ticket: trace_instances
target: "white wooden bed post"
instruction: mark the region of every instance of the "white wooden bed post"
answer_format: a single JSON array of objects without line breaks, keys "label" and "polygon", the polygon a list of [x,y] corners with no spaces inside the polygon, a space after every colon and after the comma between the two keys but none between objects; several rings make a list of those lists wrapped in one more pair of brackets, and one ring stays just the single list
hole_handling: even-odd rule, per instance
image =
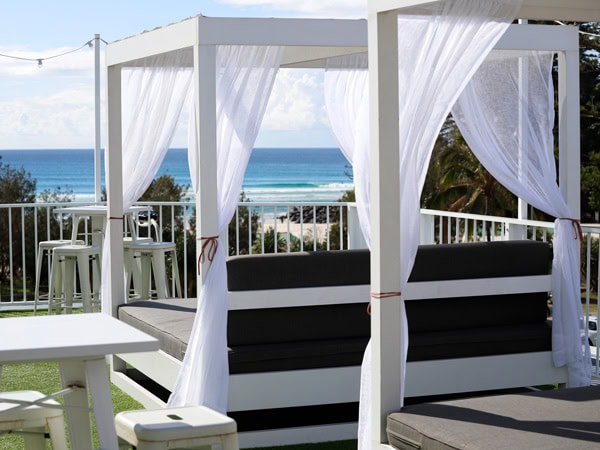
[{"label": "white wooden bed post", "polygon": [[[400,232],[399,144],[398,63],[398,36],[397,13],[380,13],[370,10],[368,24],[370,109],[371,215],[371,291],[376,292],[400,292]],[[400,408],[401,389],[400,376],[402,368],[398,349],[401,335],[398,319],[401,315],[399,296],[381,299],[371,298],[371,322],[372,368],[371,372],[372,406],[372,441],[374,446],[386,441],[386,415]]]},{"label": "white wooden bed post", "polygon": [[[217,168],[216,79],[216,45],[196,45],[194,47],[194,106],[196,110],[196,125],[199,154],[197,160],[198,186],[196,200],[196,220],[197,228],[196,255],[200,255],[204,241],[199,238],[218,235]],[[204,258],[201,264],[201,273],[197,273],[197,294],[199,298],[210,262],[209,258]]]},{"label": "white wooden bed post", "polygon": [[124,281],[123,241],[122,237],[123,229],[123,221],[115,218],[123,217],[123,190],[122,167],[122,118],[121,95],[121,65],[110,65],[107,70],[108,147],[111,151],[106,151],[106,163],[107,211],[106,242],[109,246],[108,274],[107,275],[109,300],[103,298],[103,305],[110,305],[110,313],[116,317],[118,306],[125,302]]},{"label": "white wooden bed post", "polygon": [[[390,116],[398,120],[398,103],[391,100],[397,97],[397,33],[396,15],[404,8],[434,2],[426,0],[369,0],[369,59],[371,102],[371,237],[371,287],[373,291],[394,290],[391,267],[399,273],[399,254],[393,254],[392,249],[399,252],[399,211],[394,206],[399,202],[385,203],[393,198],[399,199],[398,180],[385,164],[394,165],[391,155],[398,147],[398,125],[390,123]],[[372,300],[372,317],[372,448],[381,448],[381,444],[387,442],[385,431],[387,413],[399,406],[400,364],[398,351],[388,343],[391,339],[398,343],[400,336],[398,322],[389,321],[390,317],[400,317],[397,302],[391,302],[392,298],[385,301]],[[569,49],[559,53],[559,186],[574,217],[579,218],[580,214],[579,71],[578,49]],[[597,0],[574,0],[567,2],[560,0],[525,0],[517,17],[536,20],[600,21],[600,5]],[[391,236],[390,232],[393,227],[397,230],[397,237]],[[536,35],[529,35],[527,39],[536,40]],[[536,45],[543,46],[538,40]]]},{"label": "white wooden bed post", "polygon": [[559,185],[562,193],[575,219],[580,219],[580,144],[579,63],[579,53],[578,48],[558,53],[559,73],[558,81],[559,123]]}]

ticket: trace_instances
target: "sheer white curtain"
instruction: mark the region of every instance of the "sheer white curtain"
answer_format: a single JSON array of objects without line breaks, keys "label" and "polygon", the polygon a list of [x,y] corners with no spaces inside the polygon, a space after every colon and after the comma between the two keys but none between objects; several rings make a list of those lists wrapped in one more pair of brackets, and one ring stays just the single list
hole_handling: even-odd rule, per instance
[{"label": "sheer white curtain", "polygon": [[[456,99],[468,81],[516,16],[523,0],[459,0],[430,6],[429,16],[398,16],[399,45],[399,93],[400,165],[399,170],[402,213],[400,227],[401,292],[404,290],[413,265],[419,240],[419,230],[420,196],[434,143],[444,121]],[[371,449],[371,394],[370,390],[371,366],[371,347],[369,343],[363,360],[361,383],[361,401],[359,421],[359,449]],[[401,361],[406,361],[408,342],[408,332],[405,308],[402,302],[402,344],[399,348]],[[401,376],[401,403],[404,396],[405,364]]]},{"label": "sheer white curtain", "polygon": [[[145,58],[141,66],[124,68],[122,72],[122,109],[124,137],[122,150],[123,208],[126,209],[132,206],[146,190],[156,175],[172,140],[189,88],[193,71],[183,63],[186,56],[182,51]],[[103,247],[103,274],[108,274],[108,246]],[[107,295],[102,295],[102,311],[111,311],[110,300]],[[101,291],[108,292],[104,276]]]},{"label": "sheer white curtain", "polygon": [[[218,211],[219,236],[223,233],[234,213],[239,197],[246,167],[257,135],[281,60],[282,48],[265,46],[217,46],[217,77],[216,81],[217,111],[217,149]],[[219,245],[205,278],[205,283],[199,293],[198,309],[189,343],[173,394],[169,400],[169,406],[201,404],[226,413],[228,393],[228,368],[226,335],[228,295],[227,290],[226,255],[227,245]],[[197,131],[191,128],[188,143],[188,148],[193,185],[198,199],[200,189],[196,177]]]},{"label": "sheer white curtain", "polygon": [[508,189],[535,207],[557,218],[555,223],[553,273],[553,353],[556,366],[568,366],[570,387],[589,385],[591,377],[591,361],[587,344],[582,348],[581,339],[583,312],[580,301],[579,250],[580,243],[577,223],[572,221],[572,215],[557,184],[553,142],[554,110],[554,92],[552,78],[553,53],[529,52],[525,55],[517,55],[507,52],[493,52],[471,80],[453,108],[452,113],[462,133],[473,152],[491,174]]},{"label": "sheer white curtain", "polygon": [[328,59],[324,80],[324,91],[325,103],[332,130],[343,154],[352,166],[356,200],[361,227],[366,243],[370,240],[369,200],[369,129],[368,54],[356,54]]}]

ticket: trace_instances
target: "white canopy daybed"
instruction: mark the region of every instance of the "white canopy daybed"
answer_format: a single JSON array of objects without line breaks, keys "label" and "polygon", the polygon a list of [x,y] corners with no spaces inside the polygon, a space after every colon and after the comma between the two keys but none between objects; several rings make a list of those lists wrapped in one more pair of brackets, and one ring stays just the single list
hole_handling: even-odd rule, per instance
[{"label": "white canopy daybed", "polygon": [[[192,180],[196,194],[196,222],[198,266],[198,311],[183,365],[170,401],[171,405],[202,404],[223,412],[227,411],[228,378],[226,330],[228,300],[225,267],[226,245],[218,245],[218,237],[228,224],[238,200],[245,169],[264,111],[276,72],[281,67],[323,68],[327,58],[367,51],[367,29],[365,20],[269,19],[213,18],[198,16],[110,44],[106,48],[108,107],[108,140],[107,163],[108,218],[107,237],[111,265],[105,270],[107,286],[103,296],[103,312],[116,315],[119,304],[125,303],[121,234],[123,209],[138,199],[153,178],[169,145],[178,116],[189,92],[191,101],[189,153]],[[115,371],[112,379],[116,384],[128,382]],[[306,438],[306,431],[298,430],[296,439]],[[154,366],[164,377],[168,368]]]},{"label": "white canopy daybed", "polygon": [[[220,233],[226,225],[237,200],[243,174],[277,67],[325,67],[325,59],[365,51],[365,21],[254,19],[216,19],[197,17],[111,44],[107,48],[109,134],[107,164],[109,211],[108,239],[111,256],[108,272],[109,292],[104,297],[103,311],[115,314],[118,305],[124,303],[121,219],[124,206],[136,200],[151,180],[169,143],[174,127],[156,126],[157,122],[174,124],[168,117],[177,115],[183,105],[188,86],[192,86],[194,109],[190,148],[192,172],[197,198],[197,226],[201,300],[196,320],[201,331],[194,334],[172,400],[173,404],[201,403],[223,411],[227,402],[227,373],[225,348],[226,286],[223,269],[225,258],[223,246],[215,247]],[[404,274],[408,264],[400,261],[400,223],[405,217],[418,218],[418,199],[402,203],[403,216],[400,212],[399,154],[398,114],[397,58],[389,56],[396,54],[398,35],[397,15],[387,12],[373,13],[370,43],[371,78],[392,74],[386,83],[372,81],[371,92],[384,92],[382,96],[371,95],[373,111],[386,111],[371,115],[371,197],[372,291],[380,294],[402,291],[397,273]],[[568,217],[577,217],[579,200],[578,159],[577,50],[571,35],[547,34],[528,26],[518,26],[496,44],[514,49],[560,50],[561,63],[561,186],[572,212]],[[374,297],[373,336],[373,442],[384,442],[384,413],[397,409],[402,401],[402,356],[396,353],[403,331],[397,322],[402,304],[389,297],[380,302]],[[163,67],[164,82],[141,86],[169,85],[167,91],[158,94],[163,103],[144,103],[154,96],[143,90],[132,93],[126,90],[127,83],[144,80],[144,67]],[[428,136],[437,135],[436,120],[446,116],[453,102],[444,97],[448,102],[437,114],[427,130]],[[494,38],[483,41],[465,34],[465,40],[480,43],[489,50],[497,43]],[[242,96],[248,77],[257,80],[250,99]],[[475,61],[469,61],[464,67],[463,81],[475,70]],[[424,108],[425,114],[413,115],[426,124],[430,109]],[[476,5],[487,2],[472,0],[448,3]],[[407,2],[385,2],[386,7],[401,6]],[[451,85],[447,91],[450,98],[459,95]],[[416,203],[417,216],[411,216],[405,211],[413,211]],[[413,229],[411,243],[419,243]],[[239,113],[230,124],[224,122]],[[363,436],[371,436],[368,427]],[[239,163],[232,168],[227,162]],[[432,96],[441,94],[431,89]],[[426,154],[419,164],[429,159]]]},{"label": "white canopy daybed", "polygon": [[[418,201],[434,140],[446,116],[484,58],[495,45],[513,49],[558,50],[561,67],[559,75],[559,188],[555,183],[553,163],[541,171],[536,192],[545,191],[544,195],[528,193],[524,196],[530,203],[556,217],[553,277],[554,308],[554,364],[569,367],[569,383],[573,386],[585,384],[587,362],[579,338],[580,319],[577,220],[579,216],[579,115],[578,46],[563,47],[561,42],[551,42],[526,26],[518,39],[508,41],[504,33],[514,19],[600,21],[600,7],[595,0],[578,0],[571,2],[556,0],[493,1],[465,0],[420,1],[416,0],[377,0],[369,2],[369,53],[371,108],[370,182],[371,280],[374,295],[372,299],[372,341],[363,368],[360,442],[359,449],[377,448],[387,442],[386,419],[389,413],[400,410],[403,401],[407,333],[404,309],[401,293],[405,288],[418,241]],[[518,175],[512,174],[511,190],[522,181]],[[538,155],[552,153],[551,147],[538,150]],[[494,145],[495,139],[491,133],[487,144]],[[498,173],[498,167],[487,168],[494,174]],[[491,127],[481,122],[480,128]]]}]

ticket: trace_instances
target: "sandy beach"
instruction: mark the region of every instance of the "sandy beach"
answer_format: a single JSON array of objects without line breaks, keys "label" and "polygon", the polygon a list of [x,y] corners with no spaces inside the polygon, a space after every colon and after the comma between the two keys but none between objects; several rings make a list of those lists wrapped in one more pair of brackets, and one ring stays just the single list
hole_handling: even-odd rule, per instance
[{"label": "sandy beach", "polygon": [[271,229],[276,230],[277,234],[285,235],[285,234],[289,233],[294,236],[300,238],[301,236],[312,239],[316,234],[318,242],[326,239],[327,229],[327,224],[314,223],[303,223],[305,224],[295,223],[285,220],[282,223],[280,220],[274,219],[264,219],[262,225],[260,222],[258,230],[260,234],[264,229],[265,233]]}]

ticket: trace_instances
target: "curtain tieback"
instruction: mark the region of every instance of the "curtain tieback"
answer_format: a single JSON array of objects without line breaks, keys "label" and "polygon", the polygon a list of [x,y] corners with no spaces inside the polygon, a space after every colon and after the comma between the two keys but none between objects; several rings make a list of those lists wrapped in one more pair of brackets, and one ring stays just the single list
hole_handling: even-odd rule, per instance
[{"label": "curtain tieback", "polygon": [[124,219],[124,217],[122,216],[110,216],[109,215],[108,220],[119,220],[123,221]]},{"label": "curtain tieback", "polygon": [[580,242],[583,242],[583,234],[580,220],[572,218],[560,218],[557,220],[563,220],[570,221],[575,231],[575,236],[574,238],[576,241],[579,237]]},{"label": "curtain tieback", "polygon": [[[401,296],[401,292],[397,291],[399,292],[371,292],[370,295],[373,298],[380,299]],[[367,313],[370,317],[371,313],[371,303],[370,301],[367,307]]]},{"label": "curtain tieback", "polygon": [[204,241],[201,247],[201,251],[198,260],[198,275],[201,271],[201,265],[206,259],[212,263],[218,247],[218,240],[219,236],[210,236],[208,237],[201,237],[196,240],[200,241]]}]

